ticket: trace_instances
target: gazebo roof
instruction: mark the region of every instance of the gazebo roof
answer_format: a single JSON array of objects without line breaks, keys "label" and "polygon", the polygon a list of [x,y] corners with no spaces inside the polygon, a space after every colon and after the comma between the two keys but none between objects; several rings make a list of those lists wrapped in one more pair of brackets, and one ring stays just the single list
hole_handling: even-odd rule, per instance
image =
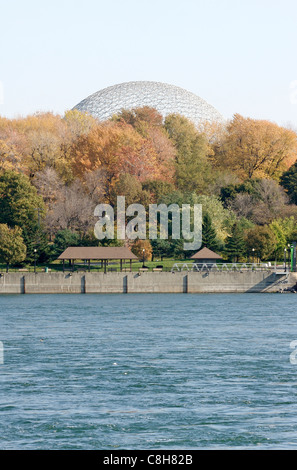
[{"label": "gazebo roof", "polygon": [[132,260],[138,260],[137,256],[133,254],[129,248],[123,247],[69,247],[57,258],[60,260],[76,260],[74,259],[83,260],[109,260],[113,259]]},{"label": "gazebo roof", "polygon": [[200,259],[223,259],[222,257],[206,247],[203,247],[203,248],[192,256],[191,259],[199,260]]}]

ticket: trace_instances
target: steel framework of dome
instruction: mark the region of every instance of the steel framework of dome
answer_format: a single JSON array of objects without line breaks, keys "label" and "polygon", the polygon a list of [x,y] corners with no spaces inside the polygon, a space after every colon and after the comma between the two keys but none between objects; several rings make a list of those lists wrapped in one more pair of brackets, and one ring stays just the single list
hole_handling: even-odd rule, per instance
[{"label": "steel framework of dome", "polygon": [[223,121],[223,117],[215,108],[193,93],[176,86],[158,82],[144,81],[135,81],[115,85],[101,90],[91,95],[82,101],[73,108],[90,114],[101,121],[109,119],[112,115],[117,114],[123,109],[131,109],[146,106],[154,108],[165,118],[168,114],[177,113],[184,116],[190,120],[196,125],[204,121]]}]

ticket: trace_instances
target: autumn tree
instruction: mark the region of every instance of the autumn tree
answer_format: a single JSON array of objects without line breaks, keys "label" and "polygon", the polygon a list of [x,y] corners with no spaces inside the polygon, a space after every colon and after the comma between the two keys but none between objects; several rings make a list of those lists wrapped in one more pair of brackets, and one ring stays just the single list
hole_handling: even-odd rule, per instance
[{"label": "autumn tree", "polygon": [[75,175],[80,178],[88,172],[92,172],[100,168],[105,172],[107,192],[106,199],[108,202],[110,195],[110,191],[122,173],[128,173],[136,177],[140,182],[150,178],[162,178],[162,166],[157,159],[157,154],[149,139],[142,137],[132,126],[125,123],[107,122],[97,125],[87,136],[82,136],[77,140],[72,149],[73,161],[73,170]]},{"label": "autumn tree", "polygon": [[137,256],[140,261],[144,260],[146,261],[151,260],[152,254],[152,247],[149,239],[144,240],[136,239],[133,244],[132,247],[132,252]]},{"label": "autumn tree", "polygon": [[90,114],[73,109],[74,110],[66,111],[62,121],[66,124],[66,126],[63,131],[67,133],[67,140],[73,142],[79,137],[83,135],[87,135],[92,129],[96,127],[98,123],[97,119],[90,115]]},{"label": "autumn tree", "polygon": [[31,180],[32,184],[37,190],[38,195],[42,197],[45,204],[48,209],[51,209],[52,205],[59,199],[60,199],[63,193],[63,189],[65,186],[62,180],[57,173],[53,168],[48,167],[43,170],[39,172],[37,172]]},{"label": "autumn tree", "polygon": [[158,176],[157,174],[159,180],[165,181],[169,183],[173,183],[175,175],[175,161],[177,153],[176,149],[173,143],[170,139],[165,129],[157,127],[150,127],[147,131],[147,137],[153,149],[156,156],[156,164],[160,169]]},{"label": "autumn tree", "polygon": [[49,167],[55,168],[59,173],[64,175],[67,171],[69,164],[63,150],[63,145],[65,145],[65,137],[66,125],[59,115],[55,115],[51,113],[36,113],[25,118],[14,120],[12,124],[15,132],[20,136],[17,146],[19,152],[22,156],[23,165],[27,172],[33,174],[38,171],[42,171],[44,168]]},{"label": "autumn tree", "polygon": [[[276,181],[268,179],[261,179],[257,181],[254,181],[252,185],[248,185],[248,190],[231,193],[227,199],[229,202],[229,207],[236,213],[238,217],[244,217],[260,225],[265,225],[271,222],[275,218],[290,216],[291,209],[288,205],[288,199],[284,190]],[[241,185],[244,187],[247,189],[247,185]]]},{"label": "autumn tree", "polygon": [[21,171],[21,157],[14,145],[8,141],[7,141],[0,139],[0,171],[9,170]]},{"label": "autumn tree", "polygon": [[239,192],[232,198],[228,199],[228,206],[231,210],[238,218],[243,217],[249,220],[253,220],[254,211],[255,207],[255,197],[249,193],[243,192]]},{"label": "autumn tree", "polygon": [[107,196],[110,192],[108,181],[107,171],[102,167],[100,167],[92,171],[85,171],[82,175],[80,179],[82,186],[82,188],[85,193],[90,199],[92,201],[96,204],[100,203],[105,202]]},{"label": "autumn tree", "polygon": [[276,181],[267,179],[262,179],[256,183],[254,189],[255,190],[254,197],[255,202],[252,219],[254,222],[260,225],[264,225],[270,222],[275,218],[281,217],[286,215],[286,206],[288,203],[288,198],[284,190]]},{"label": "autumn tree", "polygon": [[163,117],[156,109],[146,106],[128,110],[122,110],[119,114],[114,116],[112,119],[118,122],[124,122],[132,126],[140,135],[146,139],[148,139],[156,155],[156,164],[162,168],[164,175],[160,174],[159,179],[168,180],[166,181],[172,180],[174,173],[174,162],[176,155],[176,149],[167,132],[163,125]]},{"label": "autumn tree", "polygon": [[112,117],[112,120],[116,122],[124,122],[130,125],[141,134],[144,136],[147,136],[147,130],[150,128],[162,128],[163,124],[163,116],[154,108],[147,106],[138,107],[131,109],[124,109],[120,112]]},{"label": "autumn tree", "polygon": [[94,211],[94,203],[84,192],[79,182],[77,181],[69,186],[65,186],[61,196],[46,214],[45,225],[48,232],[51,237],[60,230],[70,230],[79,234],[80,238],[86,235],[89,230],[93,229],[95,224]]},{"label": "autumn tree", "polygon": [[36,113],[27,117],[10,120],[0,119],[0,166],[3,169],[12,169],[21,171],[27,174],[33,175],[37,172],[41,172],[47,168],[53,168],[64,181],[70,182],[73,178],[71,168],[71,149],[73,144],[78,137],[88,134],[92,127],[98,124],[98,121],[89,115],[74,110],[66,112],[64,117],[50,113]]},{"label": "autumn tree", "polygon": [[245,118],[237,113],[227,127],[225,137],[222,141],[220,146],[216,149],[214,160],[217,167],[231,170],[238,174],[243,180],[253,178],[276,178],[280,176],[283,171],[296,161],[297,155],[297,136],[295,132],[268,121]]}]

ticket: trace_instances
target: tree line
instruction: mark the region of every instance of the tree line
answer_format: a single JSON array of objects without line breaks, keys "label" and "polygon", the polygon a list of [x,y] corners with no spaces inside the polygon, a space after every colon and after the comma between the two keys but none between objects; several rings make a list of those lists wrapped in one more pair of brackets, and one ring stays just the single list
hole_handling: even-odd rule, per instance
[{"label": "tree line", "polygon": [[[94,246],[99,244],[93,233],[95,206],[100,203],[115,205],[117,195],[125,195],[127,204],[140,203],[147,207],[151,203],[203,204],[203,245],[221,254],[228,260],[245,260],[257,251],[257,258],[263,260],[280,258],[285,247],[297,237],[297,136],[294,130],[282,127],[269,121],[246,118],[237,114],[225,124],[203,122],[198,129],[186,118],[177,114],[168,115],[165,119],[154,108],[145,107],[122,111],[102,123],[89,115],[75,110],[67,112],[62,116],[51,113],[40,113],[17,119],[0,118],[0,261],[11,264],[32,263],[36,255],[40,264],[56,259],[67,246]],[[183,240],[173,240],[136,241],[131,247],[137,255],[145,248],[146,257],[167,257],[182,258],[191,254],[183,252]],[[123,242],[106,240],[100,243],[119,244]]]}]

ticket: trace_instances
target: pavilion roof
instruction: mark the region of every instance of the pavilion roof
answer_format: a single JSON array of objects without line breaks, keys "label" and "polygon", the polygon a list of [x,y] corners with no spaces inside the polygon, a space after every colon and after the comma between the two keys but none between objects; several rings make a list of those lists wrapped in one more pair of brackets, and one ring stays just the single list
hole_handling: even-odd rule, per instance
[{"label": "pavilion roof", "polygon": [[195,260],[204,259],[223,259],[222,257],[206,247],[203,247],[203,248],[192,256],[191,259],[197,259]]},{"label": "pavilion roof", "polygon": [[129,248],[123,247],[69,247],[57,258],[60,260],[73,260],[77,259],[80,260],[109,260],[113,259],[132,260],[138,260],[137,256],[133,254]]}]

